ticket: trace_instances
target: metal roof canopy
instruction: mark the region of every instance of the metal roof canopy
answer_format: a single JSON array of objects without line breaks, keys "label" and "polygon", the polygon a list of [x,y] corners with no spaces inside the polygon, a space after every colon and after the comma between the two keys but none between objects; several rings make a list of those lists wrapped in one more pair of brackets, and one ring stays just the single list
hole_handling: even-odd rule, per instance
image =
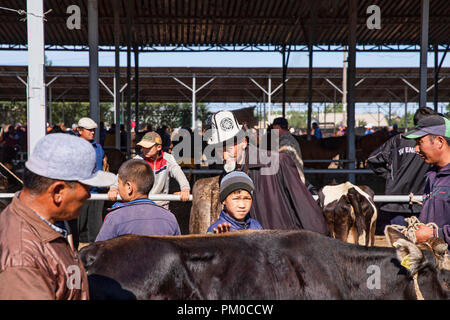
[{"label": "metal roof canopy", "polygon": [[[123,35],[127,35],[127,15],[131,15],[131,43],[142,51],[280,51],[284,45],[291,46],[291,51],[308,51],[308,45],[312,44],[315,50],[330,51],[344,50],[344,45],[348,45],[348,30],[349,2],[332,0],[261,0],[257,1],[239,0],[232,1],[200,0],[191,1],[179,0],[118,0],[119,32]],[[356,4],[357,15],[355,32],[359,51],[420,51],[421,17],[421,0],[359,0]],[[46,50],[88,50],[88,0],[44,0],[44,11],[53,10],[46,15],[45,42]],[[450,6],[448,0],[434,0],[429,2],[429,48],[439,44],[442,52],[449,43],[450,25]],[[1,11],[2,25],[0,32],[1,49],[26,49],[27,45],[26,23],[20,20],[21,16],[14,12]],[[98,0],[98,44],[101,50],[115,51],[114,0]],[[369,29],[366,22],[371,15],[367,8],[375,4],[380,8],[381,18],[381,29]],[[66,9],[73,4],[80,8],[81,29],[68,30],[67,21],[72,13]],[[26,9],[26,0],[3,0],[1,6],[14,9]],[[119,42],[119,50],[126,51],[127,39],[122,36]],[[314,28],[314,38],[309,36]]]},{"label": "metal roof canopy", "polygon": [[[91,117],[95,120],[99,119],[98,60],[98,47],[104,45],[113,46],[116,56],[115,85],[120,88],[119,51],[125,44],[127,49],[127,128],[131,128],[131,48],[135,47],[135,61],[138,60],[139,47],[152,46],[228,46],[281,46],[283,79],[286,79],[289,53],[293,46],[306,45],[309,53],[308,108],[308,127],[311,122],[312,103],[313,55],[315,45],[348,45],[348,55],[344,90],[348,120],[348,159],[355,159],[354,122],[355,87],[356,81],[356,53],[357,45],[387,46],[392,45],[420,45],[419,82],[420,105],[426,105],[427,53],[431,44],[435,52],[435,108],[437,108],[439,63],[438,50],[448,52],[450,7],[447,0],[377,0],[349,0],[345,1],[325,0],[294,0],[276,1],[270,0],[248,1],[244,0],[226,1],[204,0],[141,0],[89,0],[69,1],[43,0],[45,10],[32,5],[33,0],[27,0],[27,5],[32,9],[28,14],[28,22],[31,15],[40,16],[49,9],[54,10],[54,18],[48,13],[45,31],[45,39],[41,44],[43,50],[45,44],[56,46],[89,46],[90,67],[89,71],[90,87]],[[38,27],[35,32],[28,24],[28,35],[24,30],[24,26],[17,22],[17,16],[11,19],[8,11],[2,18],[4,32],[0,32],[0,43],[22,46],[36,33],[40,38],[42,34]],[[67,30],[67,7],[74,4],[79,6],[82,16],[84,29]],[[369,10],[374,4],[380,9],[382,25],[378,28],[369,28],[367,22]],[[194,76],[190,89],[193,97],[192,127],[195,127],[195,94],[197,89]],[[16,9],[24,9],[25,0],[8,0],[4,5]],[[283,115],[285,115],[286,87],[282,85]],[[114,90],[116,113],[119,108],[119,90]],[[116,128],[116,144],[118,145],[119,128]],[[354,163],[348,162],[348,169],[353,169]],[[139,101],[139,90],[136,90],[136,101]],[[349,175],[349,181],[354,182],[354,175]],[[134,84],[139,87],[139,76]]]},{"label": "metal roof canopy", "polygon": [[[197,102],[217,102],[230,103],[235,102],[256,103],[266,101],[263,92],[256,83],[267,90],[269,77],[271,78],[273,90],[282,83],[282,70],[278,68],[141,68],[139,72],[139,99],[144,102],[191,102],[192,98],[190,91],[174,79],[175,77],[184,83],[191,85],[193,74],[195,76],[199,87],[206,85],[198,95]],[[419,68],[358,68],[356,71],[357,87],[355,91],[357,103],[386,102],[405,103],[405,87],[408,91],[407,102],[418,102]],[[45,68],[47,89],[51,94],[52,101],[89,101],[89,67],[56,67],[50,66]],[[314,103],[342,102],[342,68],[314,68],[312,86],[313,92],[312,99]],[[27,76],[27,66],[0,66],[0,100],[26,101],[26,88],[24,84]],[[308,68],[290,68],[286,76],[289,81],[286,82],[286,102],[307,102],[308,90]],[[100,102],[113,101],[113,87],[115,67],[99,67],[100,89]],[[441,101],[450,101],[450,68],[442,68],[439,76]],[[428,68],[427,101],[433,101],[433,68]],[[272,95],[272,102],[282,103],[282,91],[278,90]],[[122,67],[120,71],[122,84],[126,81],[126,67]],[[131,96],[135,96],[136,90],[132,85]],[[216,80],[206,84],[212,77]],[[126,92],[122,89],[121,94]]]}]

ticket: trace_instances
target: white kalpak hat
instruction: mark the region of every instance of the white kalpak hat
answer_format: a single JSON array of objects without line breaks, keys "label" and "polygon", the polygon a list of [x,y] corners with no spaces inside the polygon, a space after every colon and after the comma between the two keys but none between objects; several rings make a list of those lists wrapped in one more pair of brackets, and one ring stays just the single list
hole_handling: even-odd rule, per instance
[{"label": "white kalpak hat", "polygon": [[242,132],[242,125],[239,124],[235,116],[232,112],[223,110],[216,113],[212,116],[210,120],[211,124],[211,136],[208,140],[207,143],[211,145],[224,143],[228,140],[231,139],[237,135]]}]

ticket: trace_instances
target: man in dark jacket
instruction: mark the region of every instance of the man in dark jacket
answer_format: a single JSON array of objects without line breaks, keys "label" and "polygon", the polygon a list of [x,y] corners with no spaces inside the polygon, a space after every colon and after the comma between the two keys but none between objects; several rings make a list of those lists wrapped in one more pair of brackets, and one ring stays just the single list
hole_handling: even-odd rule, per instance
[{"label": "man in dark jacket", "polygon": [[442,238],[450,245],[450,120],[437,115],[427,117],[421,120],[413,131],[404,137],[408,139],[414,139],[416,143],[415,150],[423,159],[427,163],[434,166],[426,173],[426,184],[424,192],[424,196],[423,207],[419,217],[420,221],[425,224],[433,222],[438,226],[437,230],[423,225],[416,231],[415,235],[418,243],[426,241],[429,237],[433,236]]},{"label": "man in dark jacket", "polygon": [[[254,145],[248,142],[244,129],[238,123],[234,115],[228,111],[221,111],[211,116],[211,136],[207,144],[216,145],[216,152],[221,155],[225,163],[224,168],[227,173],[236,170],[244,171],[253,180],[254,188],[253,204],[250,212],[250,216],[260,222],[264,229],[305,229],[328,235],[329,231],[322,212],[305,185],[301,180],[294,162],[287,154],[260,150]],[[273,138],[272,143],[277,142],[278,138],[276,133],[272,133]]]},{"label": "man in dark jacket", "polygon": [[[414,151],[415,141],[411,140],[405,139],[400,135],[395,135],[377,149],[371,153],[367,161],[367,165],[371,169],[378,175],[386,179],[385,190],[385,194],[389,195],[422,194],[426,182],[425,174],[431,166],[423,161],[423,159]],[[404,219],[413,215],[418,216],[422,207],[417,203],[385,203],[380,206],[378,218],[376,234],[383,234],[385,226],[391,224],[402,225],[406,225]],[[423,107],[418,109],[414,116],[414,124],[417,125],[418,121],[427,116],[437,114],[432,108]]]}]

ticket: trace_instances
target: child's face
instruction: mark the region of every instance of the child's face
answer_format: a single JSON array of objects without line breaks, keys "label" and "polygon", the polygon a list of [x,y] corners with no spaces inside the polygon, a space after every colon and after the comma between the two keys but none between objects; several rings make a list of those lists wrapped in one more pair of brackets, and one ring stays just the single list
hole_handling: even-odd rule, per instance
[{"label": "child's face", "polygon": [[223,202],[226,208],[228,215],[238,221],[244,221],[245,216],[248,214],[252,205],[252,196],[248,191],[244,190],[239,190],[229,194]]}]

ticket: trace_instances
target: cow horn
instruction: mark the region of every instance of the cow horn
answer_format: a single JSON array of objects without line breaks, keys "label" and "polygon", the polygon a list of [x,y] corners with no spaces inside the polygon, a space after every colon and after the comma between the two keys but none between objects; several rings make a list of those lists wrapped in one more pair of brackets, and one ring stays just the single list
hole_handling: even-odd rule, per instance
[{"label": "cow horn", "polygon": [[416,245],[409,241],[404,239],[398,239],[393,245],[397,250],[397,256],[402,265],[406,258],[408,262],[408,267],[407,267],[410,271],[412,275],[416,273],[419,267],[419,263],[423,260],[423,256],[422,252]]}]

